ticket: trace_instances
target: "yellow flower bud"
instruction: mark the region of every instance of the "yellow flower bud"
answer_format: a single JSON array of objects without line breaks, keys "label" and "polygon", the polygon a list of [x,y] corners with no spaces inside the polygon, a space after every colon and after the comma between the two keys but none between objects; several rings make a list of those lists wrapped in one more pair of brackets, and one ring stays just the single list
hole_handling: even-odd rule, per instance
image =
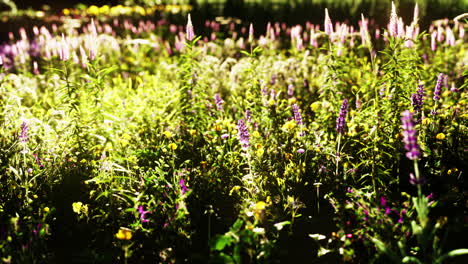
[{"label": "yellow flower bud", "polygon": [[174,143],[171,143],[167,146],[172,150],[173,150],[173,151],[177,149],[178,146]]},{"label": "yellow flower bud", "polygon": [[436,135],[436,137],[438,140],[442,140],[446,138],[445,134],[444,133],[440,133]]}]

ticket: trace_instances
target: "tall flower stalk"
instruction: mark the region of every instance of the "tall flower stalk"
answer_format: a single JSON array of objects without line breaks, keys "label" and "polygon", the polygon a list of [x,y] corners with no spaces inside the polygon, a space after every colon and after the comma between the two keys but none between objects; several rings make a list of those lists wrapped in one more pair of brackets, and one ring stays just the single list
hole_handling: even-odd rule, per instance
[{"label": "tall flower stalk", "polygon": [[338,117],[336,121],[336,130],[338,134],[337,140],[336,159],[336,169],[335,174],[338,175],[339,167],[339,162],[341,158],[340,147],[341,149],[341,138],[345,131],[344,129],[346,124],[346,116],[348,112],[348,106],[349,108],[348,100],[344,99],[341,105]]}]

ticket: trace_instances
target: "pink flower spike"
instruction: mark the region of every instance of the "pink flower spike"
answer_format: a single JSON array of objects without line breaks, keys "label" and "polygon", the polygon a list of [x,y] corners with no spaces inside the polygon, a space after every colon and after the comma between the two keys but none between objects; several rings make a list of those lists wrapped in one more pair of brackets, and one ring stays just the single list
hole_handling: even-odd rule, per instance
[{"label": "pink flower spike", "polygon": [[392,7],[389,24],[388,25],[388,29],[390,36],[395,37],[398,35],[398,16],[396,12],[396,8],[393,1],[392,2]]},{"label": "pink flower spike", "polygon": [[253,25],[254,24],[250,23],[249,28],[249,37],[248,39],[249,43],[252,43],[254,38],[254,30]]},{"label": "pink flower spike", "polygon": [[186,28],[186,37],[188,41],[192,41],[195,37],[194,29],[192,23],[191,16],[192,15],[188,14],[188,20]]},{"label": "pink flower spike", "polygon": [[416,3],[414,9],[413,20],[412,24],[415,25],[419,24],[418,23],[419,17],[419,12],[418,3]]},{"label": "pink flower spike", "polygon": [[326,7],[325,9],[325,14],[324,29],[325,33],[330,36],[333,32],[333,25],[328,13],[328,9]]}]

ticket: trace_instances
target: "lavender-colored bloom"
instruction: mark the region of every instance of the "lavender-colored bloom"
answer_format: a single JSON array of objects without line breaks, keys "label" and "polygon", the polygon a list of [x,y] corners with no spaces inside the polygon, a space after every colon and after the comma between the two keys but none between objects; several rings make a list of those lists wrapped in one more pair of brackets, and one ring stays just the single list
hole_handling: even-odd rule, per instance
[{"label": "lavender-colored bloom", "polygon": [[301,148],[296,151],[296,152],[300,154],[302,154],[306,151],[302,148]]},{"label": "lavender-colored bloom", "polygon": [[346,117],[348,110],[348,100],[346,99],[344,99],[340,108],[340,110],[339,115],[336,121],[336,131],[339,133],[344,133],[344,129],[345,125]]},{"label": "lavender-colored bloom", "polygon": [[277,79],[277,75],[275,74],[273,74],[270,80],[270,84],[273,85],[275,84]]},{"label": "lavender-colored bloom", "polygon": [[223,111],[223,104],[225,103],[223,99],[222,101],[221,95],[220,97],[219,93],[216,93],[214,96],[214,98],[216,106],[219,111]]},{"label": "lavender-colored bloom", "polygon": [[287,95],[290,97],[292,97],[294,93],[294,86],[293,84],[289,84],[288,87],[287,91]]},{"label": "lavender-colored bloom", "polygon": [[183,178],[181,178],[179,182],[179,187],[180,185],[182,194],[185,194],[187,192],[187,188],[185,184],[185,182]]},{"label": "lavender-colored bloom", "polygon": [[415,177],[416,176],[412,173],[410,173],[410,184],[415,185],[421,185],[425,184],[425,179],[421,177],[419,179]]},{"label": "lavender-colored bloom", "polygon": [[28,137],[28,133],[29,127],[28,125],[24,120],[21,125],[21,131],[19,136],[20,142],[24,143],[27,142]]},{"label": "lavender-colored bloom", "polygon": [[188,20],[186,28],[186,36],[187,40],[192,41],[195,37],[194,29],[192,23],[191,16],[192,15],[188,14]]},{"label": "lavender-colored bloom", "polygon": [[444,75],[443,73],[439,73],[437,80],[436,85],[434,89],[434,95],[433,97],[434,101],[438,101],[440,99],[442,84],[443,78],[444,80]]},{"label": "lavender-colored bloom", "polygon": [[417,92],[411,95],[411,103],[415,112],[417,113],[421,112],[421,111],[423,104],[424,91],[424,87],[422,84],[418,86]]},{"label": "lavender-colored bloom", "polygon": [[244,149],[248,147],[249,147],[249,134],[248,129],[243,119],[240,119],[237,124],[238,131],[238,135],[239,141]]},{"label": "lavender-colored bloom", "polygon": [[230,135],[226,133],[221,135],[221,139],[227,139],[229,136]]},{"label": "lavender-colored bloom", "polygon": [[414,122],[412,113],[407,110],[402,113],[402,117],[401,119],[402,123],[403,135],[403,140],[405,144],[405,149],[407,150],[406,157],[411,160],[417,160],[420,156],[420,148],[417,142],[417,132],[414,127]]},{"label": "lavender-colored bloom", "polygon": [[146,215],[151,213],[151,211],[145,211],[143,206],[139,206],[138,209],[138,211],[140,215],[140,220],[142,223],[146,223],[150,221],[150,220],[146,218]]},{"label": "lavender-colored bloom", "polygon": [[301,125],[303,125],[302,117],[300,112],[299,111],[299,106],[297,104],[293,104],[292,107],[294,118],[296,122],[296,124]]},{"label": "lavender-colored bloom", "polygon": [[245,112],[245,119],[247,122],[251,122],[251,110],[249,109],[248,108]]}]

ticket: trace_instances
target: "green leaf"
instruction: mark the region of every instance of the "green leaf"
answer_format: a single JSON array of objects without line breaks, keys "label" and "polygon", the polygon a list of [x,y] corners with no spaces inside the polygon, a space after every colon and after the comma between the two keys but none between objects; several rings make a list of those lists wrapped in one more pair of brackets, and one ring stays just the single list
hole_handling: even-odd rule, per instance
[{"label": "green leaf", "polygon": [[393,263],[401,263],[401,261],[397,255],[381,241],[375,238],[370,239],[372,240],[379,252],[383,253],[392,259]]},{"label": "green leaf", "polygon": [[464,248],[460,249],[453,250],[445,254],[437,259],[434,263],[443,263],[443,262],[445,259],[468,254],[468,249]]},{"label": "green leaf", "polygon": [[214,248],[216,250],[221,251],[227,246],[231,245],[232,241],[233,243],[233,239],[232,237],[227,235],[222,235],[224,236],[221,236],[216,240]]}]

